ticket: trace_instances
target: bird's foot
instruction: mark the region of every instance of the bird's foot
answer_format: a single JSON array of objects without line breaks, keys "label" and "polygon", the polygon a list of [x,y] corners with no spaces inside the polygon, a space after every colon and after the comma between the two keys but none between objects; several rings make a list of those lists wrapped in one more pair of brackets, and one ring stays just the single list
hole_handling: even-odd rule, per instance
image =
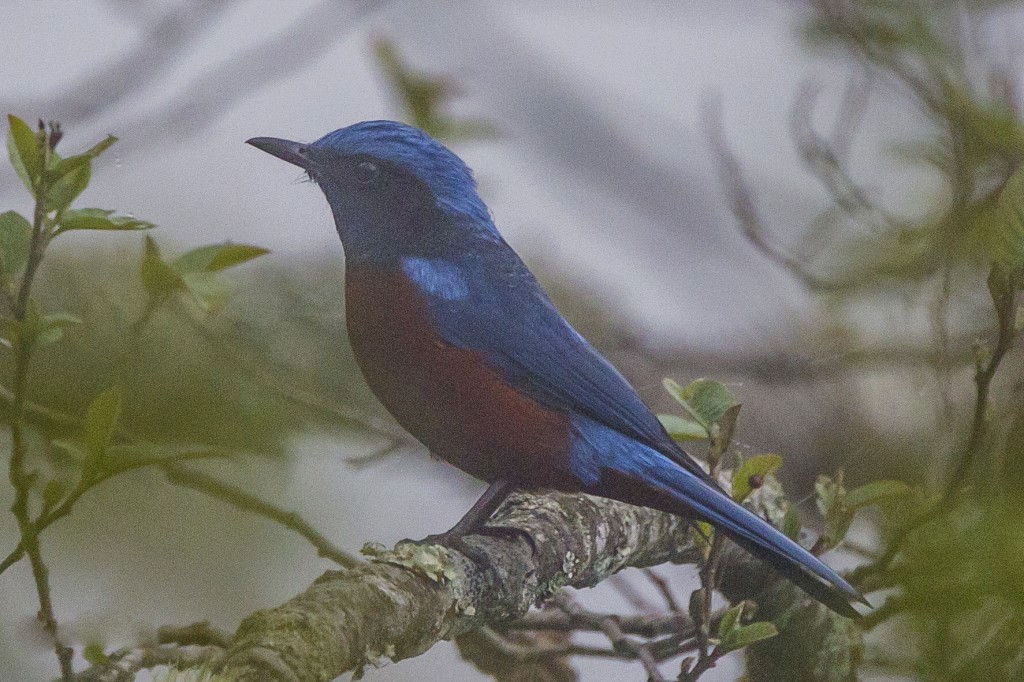
[{"label": "bird's foot", "polygon": [[429,535],[419,540],[406,539],[402,540],[397,544],[411,544],[419,546],[427,546],[436,545],[454,550],[464,555],[474,563],[485,569],[490,567],[492,562],[489,553],[472,543],[466,541],[466,537],[470,535],[486,535],[501,529],[490,529],[485,526],[466,532],[456,532],[454,528],[443,533]]}]

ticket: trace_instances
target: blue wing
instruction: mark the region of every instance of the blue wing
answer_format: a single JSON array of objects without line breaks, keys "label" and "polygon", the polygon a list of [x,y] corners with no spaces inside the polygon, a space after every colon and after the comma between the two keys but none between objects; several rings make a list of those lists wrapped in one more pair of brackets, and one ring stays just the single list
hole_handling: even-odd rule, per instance
[{"label": "blue wing", "polygon": [[[550,408],[584,416],[653,448],[693,473],[706,479],[705,472],[682,451],[668,435],[658,419],[621,374],[564,320],[531,273],[508,246],[502,243],[476,251],[456,262],[461,274],[473,286],[460,286],[452,276],[424,280],[428,290],[442,294],[432,298],[432,313],[441,336],[454,345],[483,354],[516,387]],[[460,296],[442,295],[455,290]]]}]

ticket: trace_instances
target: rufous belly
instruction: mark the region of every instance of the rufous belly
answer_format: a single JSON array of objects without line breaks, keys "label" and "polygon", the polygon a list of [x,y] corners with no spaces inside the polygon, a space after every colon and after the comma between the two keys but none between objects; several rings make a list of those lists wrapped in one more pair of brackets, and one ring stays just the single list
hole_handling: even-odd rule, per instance
[{"label": "rufous belly", "polygon": [[566,466],[572,437],[569,415],[546,407],[509,384],[481,353],[448,344],[435,329],[425,296],[400,270],[364,266],[349,269],[346,279],[346,312],[349,336],[357,361],[372,391],[399,423],[437,455],[470,474],[487,481],[502,479],[525,485],[572,490],[577,487]]}]

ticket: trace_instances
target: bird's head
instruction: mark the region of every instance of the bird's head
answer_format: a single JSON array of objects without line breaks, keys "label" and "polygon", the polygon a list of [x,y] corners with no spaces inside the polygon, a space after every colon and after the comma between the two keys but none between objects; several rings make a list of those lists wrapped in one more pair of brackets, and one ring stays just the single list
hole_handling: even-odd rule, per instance
[{"label": "bird's head", "polygon": [[408,255],[428,255],[445,252],[478,238],[492,239],[499,238],[488,210],[478,195],[471,171],[457,155],[419,129],[392,121],[365,121],[334,131],[309,144],[267,137],[251,138],[249,144],[304,169],[323,191],[330,205],[349,259],[381,261]]}]

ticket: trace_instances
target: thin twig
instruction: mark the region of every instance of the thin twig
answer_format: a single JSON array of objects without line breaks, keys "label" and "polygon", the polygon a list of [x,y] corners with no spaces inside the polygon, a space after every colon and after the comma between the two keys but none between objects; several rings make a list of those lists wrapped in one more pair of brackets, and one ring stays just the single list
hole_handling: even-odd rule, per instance
[{"label": "thin twig", "polygon": [[734,216],[739,224],[743,236],[771,262],[783,268],[810,290],[828,290],[836,288],[837,284],[823,278],[809,271],[803,262],[772,243],[762,222],[753,192],[745,181],[739,161],[726,142],[723,131],[721,105],[716,98],[705,102],[702,108],[702,122],[711,147],[718,161],[720,175]]},{"label": "thin twig", "polygon": [[[245,349],[227,344],[206,326],[190,315],[182,315],[181,319],[190,325],[209,347],[226,360],[243,370],[251,377],[276,393],[295,403],[329,415],[343,423],[347,423],[387,440],[386,448],[382,451],[388,454],[405,446],[420,445],[405,432],[392,422],[370,415],[346,405],[331,401],[316,393],[302,388],[268,368],[266,358],[255,357]],[[383,457],[383,453],[374,456]]]},{"label": "thin twig", "polygon": [[1012,348],[1017,336],[1015,298],[1016,290],[1009,281],[1002,281],[1002,274],[994,270],[990,277],[990,290],[998,321],[997,340],[989,358],[979,357],[975,376],[976,394],[970,433],[962,454],[952,473],[942,496],[926,510],[897,532],[877,561],[854,570],[853,579],[858,582],[885,571],[896,557],[905,541],[915,530],[947,513],[954,506],[957,495],[962,488],[974,460],[987,438],[991,383],[1006,353]]},{"label": "thin twig", "polygon": [[[658,667],[658,661],[647,644],[627,637],[614,616],[599,619],[598,626],[612,644],[614,650],[618,652],[626,652],[639,660],[648,674],[650,682],[668,682],[667,678],[662,675]],[[554,598],[554,602],[571,617],[583,617],[587,615],[586,611],[573,601],[569,595],[563,591]]]},{"label": "thin twig", "polygon": [[674,613],[682,613],[684,610],[678,602],[667,581],[657,573],[654,569],[649,568],[642,571],[651,583],[657,588],[669,609]]},{"label": "thin twig", "polygon": [[362,562],[358,559],[338,548],[327,539],[295,512],[286,511],[239,488],[222,482],[211,476],[174,464],[167,464],[162,467],[169,482],[176,485],[192,489],[225,502],[241,510],[251,512],[269,519],[299,534],[315,547],[319,555],[332,561],[345,568],[352,568]]},{"label": "thin twig", "polygon": [[[77,501],[87,492],[120,474],[133,470],[153,466],[161,466],[166,464],[166,459],[149,457],[134,460],[116,469],[101,471],[90,476],[83,476],[79,482],[56,507],[46,509],[31,523],[37,536],[55,522],[69,515]],[[173,460],[177,462],[215,458],[227,458],[231,454],[218,450],[201,449],[193,451],[175,454]],[[0,562],[0,575],[23,557],[25,553],[26,544],[22,540],[11,553]]]},{"label": "thin twig", "polygon": [[608,581],[611,585],[630,605],[635,610],[642,613],[656,613],[658,608],[643,595],[636,588],[628,577],[622,574],[614,574]]},{"label": "thin twig", "polygon": [[685,613],[651,616],[620,616],[612,614],[577,611],[571,615],[559,609],[549,608],[539,611],[530,613],[518,620],[502,625],[497,629],[503,631],[526,630],[588,631],[601,631],[600,622],[610,618],[616,619],[622,632],[647,638],[652,638],[668,635],[675,635],[682,639],[695,637],[696,631],[692,621]]}]

